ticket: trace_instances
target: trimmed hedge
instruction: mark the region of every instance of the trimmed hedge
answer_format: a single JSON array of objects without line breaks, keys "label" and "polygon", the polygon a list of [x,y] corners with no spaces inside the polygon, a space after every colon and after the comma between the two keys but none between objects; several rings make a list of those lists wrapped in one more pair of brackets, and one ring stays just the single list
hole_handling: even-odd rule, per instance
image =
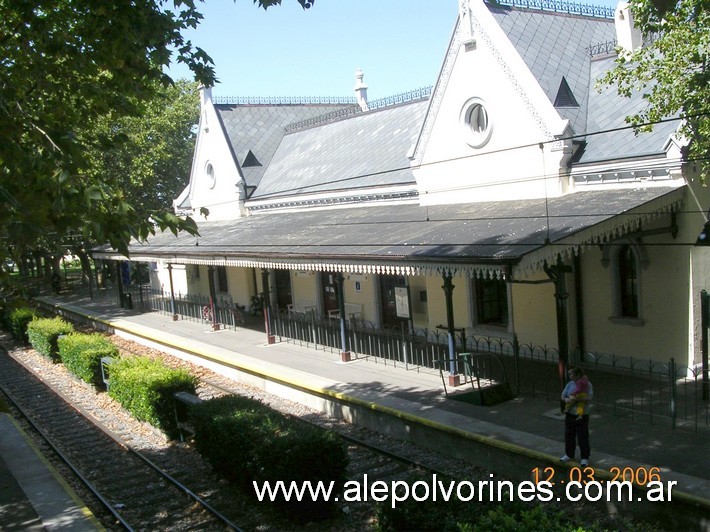
[{"label": "trimmed hedge", "polygon": [[60,359],[69,371],[79,378],[88,383],[98,386],[102,385],[101,358],[106,357],[112,357],[117,358],[119,354],[118,348],[107,338],[100,333],[86,334],[77,332],[58,338],[58,350]]},{"label": "trimmed hedge", "polygon": [[345,444],[336,434],[296,419],[288,417],[255,400],[237,396],[229,396],[211,400],[195,406],[192,413],[195,432],[195,444],[197,449],[211,464],[216,471],[248,492],[254,494],[253,481],[261,487],[266,480],[273,484],[282,480],[288,488],[292,481],[299,483],[309,480],[315,490],[315,483],[322,481],[327,487],[332,480],[334,488],[330,501],[317,500],[285,501],[282,497],[274,503],[296,519],[322,519],[332,516],[335,509],[333,498],[341,492],[345,481],[348,458]]},{"label": "trimmed hedge", "polygon": [[74,332],[73,325],[56,316],[55,318],[42,318],[36,319],[29,323],[27,327],[27,335],[30,343],[36,351],[45,356],[54,360],[59,360],[57,342],[60,335],[65,335]]},{"label": "trimmed hedge", "polygon": [[38,316],[32,308],[22,306],[15,308],[10,308],[5,314],[5,324],[11,335],[16,340],[26,343],[28,342],[27,331],[28,324]]},{"label": "trimmed hedge", "polygon": [[179,434],[174,411],[174,393],[182,391],[195,394],[197,379],[185,370],[171,368],[158,361],[143,357],[125,357],[116,360],[110,365],[108,394],[139,420],[147,422],[163,431],[171,438],[177,438]]},{"label": "trimmed hedge", "polygon": [[[478,491],[473,500],[466,502],[459,499],[454,488],[451,498],[447,501],[440,498],[434,502],[432,497],[418,501],[411,497],[404,501],[398,501],[393,509],[390,498],[377,504],[374,530],[378,532],[393,532],[401,530],[434,530],[444,532],[486,532],[491,530],[517,532],[598,532],[621,529],[631,532],[658,530],[655,526],[626,519],[609,519],[589,521],[568,507],[565,509],[553,503],[542,505],[540,503],[504,500],[500,502],[489,502],[489,493],[483,493],[483,501],[478,502]],[[431,484],[431,477],[427,478],[422,475],[421,480],[427,484]],[[451,479],[439,479],[447,486]],[[464,490],[464,496],[468,496],[470,491]]]}]

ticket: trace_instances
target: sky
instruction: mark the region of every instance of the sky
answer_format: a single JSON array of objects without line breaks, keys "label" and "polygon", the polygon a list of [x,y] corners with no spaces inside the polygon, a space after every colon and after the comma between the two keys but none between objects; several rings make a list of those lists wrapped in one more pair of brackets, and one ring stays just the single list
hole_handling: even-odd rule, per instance
[{"label": "sky", "polygon": [[[317,0],[311,9],[303,10],[296,0],[282,0],[282,5],[263,10],[250,0],[207,0],[199,5],[204,18],[199,27],[184,34],[196,45],[204,49],[213,59],[218,80],[212,92],[215,97],[282,96],[354,96],[355,70],[361,68],[368,88],[368,100],[374,100],[433,85],[441,67],[457,17],[459,0]],[[185,67],[179,65],[168,70],[172,78],[193,77]],[[588,4],[615,6],[616,0],[586,0]]]}]

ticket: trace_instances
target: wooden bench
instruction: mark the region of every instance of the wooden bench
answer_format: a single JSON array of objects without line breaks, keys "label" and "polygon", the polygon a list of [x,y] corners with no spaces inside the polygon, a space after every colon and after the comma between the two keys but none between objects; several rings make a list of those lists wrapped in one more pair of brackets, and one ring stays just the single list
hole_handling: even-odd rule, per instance
[{"label": "wooden bench", "polygon": [[316,310],[316,306],[314,302],[308,301],[302,301],[304,302],[295,303],[287,305],[288,312],[300,313],[304,313],[313,312]]},{"label": "wooden bench", "polygon": [[[344,305],[345,314],[347,318],[360,318],[362,310],[362,305],[358,304],[346,303]],[[339,319],[340,317],[339,309],[328,310],[328,317],[332,319]]]}]

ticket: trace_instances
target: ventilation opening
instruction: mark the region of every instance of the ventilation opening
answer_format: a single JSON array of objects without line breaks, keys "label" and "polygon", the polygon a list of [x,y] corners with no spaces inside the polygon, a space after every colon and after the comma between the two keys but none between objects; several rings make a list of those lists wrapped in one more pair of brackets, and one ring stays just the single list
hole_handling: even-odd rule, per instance
[{"label": "ventilation opening", "polygon": [[568,84],[565,78],[563,76],[558,91],[558,92],[554,102],[554,107],[580,107],[574,96],[571,89]]},{"label": "ventilation opening", "polygon": [[251,150],[247,153],[247,154],[242,164],[242,167],[257,167],[262,166],[260,162],[258,161],[254,155]]}]

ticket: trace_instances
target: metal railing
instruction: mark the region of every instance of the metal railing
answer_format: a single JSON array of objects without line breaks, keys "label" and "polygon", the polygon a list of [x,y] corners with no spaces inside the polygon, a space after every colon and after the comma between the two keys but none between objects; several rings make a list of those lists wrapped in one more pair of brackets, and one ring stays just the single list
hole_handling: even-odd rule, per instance
[{"label": "metal railing", "polygon": [[231,296],[220,294],[212,301],[209,296],[176,293],[173,300],[170,293],[145,286],[133,285],[124,288],[123,297],[114,296],[124,307],[141,312],[153,311],[167,315],[176,315],[185,320],[208,323],[215,327],[233,329],[245,326],[247,321],[247,313],[245,308],[235,304]]},{"label": "metal railing", "polygon": [[[440,330],[397,331],[392,329],[377,329],[373,323],[357,319],[349,319],[346,328],[346,347],[354,356],[412,371],[438,374],[443,369],[463,376],[467,384],[473,378],[497,382],[508,381],[517,394],[541,397],[556,403],[559,399],[562,384],[559,373],[559,351],[554,347],[519,344],[517,340],[483,336],[467,336],[460,328],[454,338],[455,358],[450,358],[447,332]],[[594,406],[618,416],[629,416],[634,420],[667,424],[674,428],[688,428],[695,431],[710,428],[710,401],[703,398],[702,371],[678,364],[672,358],[667,362],[662,362],[588,353],[580,363],[579,353],[573,356],[573,362],[584,368],[589,374],[594,386]],[[339,352],[342,348],[340,321],[317,316],[315,312],[299,313],[291,312],[275,315],[273,332],[282,342],[290,342],[311,348]],[[472,353],[477,365],[475,375],[468,375],[461,353]]]},{"label": "metal railing", "polygon": [[[442,369],[461,375],[467,384],[471,378],[500,381],[502,374],[517,394],[542,398],[557,403],[561,390],[558,349],[552,347],[518,343],[516,338],[466,335],[464,329],[457,329],[453,339],[455,355],[450,357],[448,332],[444,330],[377,328],[373,322],[352,318],[347,321],[345,329],[346,348],[356,358],[413,371],[439,375]],[[667,362],[601,353],[573,353],[571,362],[587,370],[594,387],[594,409],[634,420],[697,431],[710,429],[710,401],[707,396],[708,386],[701,369],[680,364],[670,357]],[[271,333],[283,342],[289,342],[309,348],[339,353],[343,349],[340,320],[317,316],[316,312],[272,313]],[[216,321],[225,327],[234,329],[241,326],[263,329],[263,316],[251,316],[233,302],[231,297],[225,295],[214,302]],[[154,311],[170,315],[174,312],[169,294],[134,285],[123,289],[131,296],[134,311]],[[175,294],[175,313],[188,320],[210,322],[203,314],[210,302],[207,296]],[[475,377],[468,374],[462,353],[489,354],[495,357],[475,356],[477,363]],[[118,290],[108,290],[103,297],[111,297],[119,304]]]},{"label": "metal railing", "polygon": [[646,420],[651,423],[670,423],[672,427],[682,426],[696,430],[703,427],[710,428],[710,401],[707,396],[707,383],[703,381],[701,369],[677,363],[673,357],[666,362],[596,353],[587,353],[582,364],[595,378],[593,382],[594,387],[595,403],[611,408],[615,415],[628,416],[633,420]]}]

